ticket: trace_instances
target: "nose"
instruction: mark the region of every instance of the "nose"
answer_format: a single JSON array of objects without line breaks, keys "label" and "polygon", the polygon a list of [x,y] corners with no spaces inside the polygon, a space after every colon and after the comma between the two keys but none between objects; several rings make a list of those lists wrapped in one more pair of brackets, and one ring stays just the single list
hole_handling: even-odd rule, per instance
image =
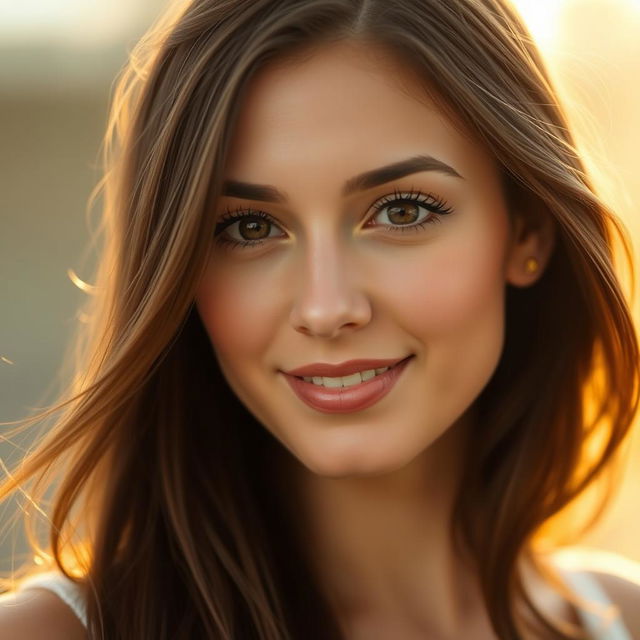
[{"label": "nose", "polygon": [[306,335],[327,338],[335,338],[346,332],[353,331],[365,326],[370,322],[372,312],[370,303],[362,288],[355,281],[358,277],[355,269],[350,269],[344,254],[335,242],[325,241],[321,246],[317,245],[306,253],[303,264],[298,273],[297,288],[290,315],[290,321],[295,330]]}]

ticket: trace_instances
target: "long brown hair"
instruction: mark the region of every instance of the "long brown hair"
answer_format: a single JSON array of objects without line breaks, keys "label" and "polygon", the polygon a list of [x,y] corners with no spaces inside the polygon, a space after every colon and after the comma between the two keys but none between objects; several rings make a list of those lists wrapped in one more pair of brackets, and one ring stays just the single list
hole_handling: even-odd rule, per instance
[{"label": "long brown hair", "polygon": [[[416,71],[436,100],[491,149],[501,168],[509,204],[535,215],[553,215],[557,230],[556,247],[544,274],[534,286],[520,289],[507,286],[505,346],[498,368],[476,402],[478,429],[474,431],[452,523],[452,536],[475,562],[490,619],[499,639],[520,638],[515,605],[523,604],[551,638],[569,638],[538,610],[524,588],[516,560],[531,551],[534,534],[608,468],[632,424],[638,402],[638,345],[632,319],[614,267],[616,236],[633,270],[626,231],[592,188],[539,54],[517,15],[504,0],[196,0],[175,4],[136,46],[116,85],[104,148],[103,250],[93,292],[85,311],[89,319],[79,338],[76,376],[57,406],[24,422],[23,428],[48,418],[51,428],[0,489],[2,497],[36,479],[27,492],[35,505],[44,505],[44,492],[57,482],[50,508],[41,507],[49,519],[49,546],[37,553],[87,587],[89,626],[93,638],[205,638],[279,640],[340,638],[340,631],[265,465],[274,441],[227,387],[193,303],[213,235],[215,208],[238,106],[253,74],[269,60],[303,53],[310,47],[347,38],[386,49]],[[587,445],[599,433],[597,452]]]}]

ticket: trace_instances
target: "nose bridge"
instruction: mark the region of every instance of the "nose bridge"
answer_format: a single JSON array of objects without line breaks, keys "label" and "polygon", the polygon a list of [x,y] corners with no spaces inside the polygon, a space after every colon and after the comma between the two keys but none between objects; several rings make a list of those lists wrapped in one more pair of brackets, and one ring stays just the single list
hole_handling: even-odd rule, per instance
[{"label": "nose bridge", "polygon": [[367,323],[370,318],[370,307],[359,280],[360,272],[355,263],[353,254],[349,249],[348,243],[338,238],[338,234],[331,232],[326,229],[316,229],[306,239],[304,245],[300,247],[296,288],[291,315],[291,320],[295,329],[305,333],[326,337],[333,337],[346,328],[354,329]]}]

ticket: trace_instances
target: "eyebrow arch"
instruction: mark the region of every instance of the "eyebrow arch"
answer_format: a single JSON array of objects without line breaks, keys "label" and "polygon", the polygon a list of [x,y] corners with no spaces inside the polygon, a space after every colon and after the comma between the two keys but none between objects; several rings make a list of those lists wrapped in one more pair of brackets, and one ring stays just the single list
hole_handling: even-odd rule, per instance
[{"label": "eyebrow arch", "polygon": [[[357,191],[365,190],[414,173],[425,171],[435,171],[453,177],[464,179],[453,167],[429,155],[419,155],[407,159],[368,171],[347,180],[343,187],[342,196],[345,197]],[[250,183],[232,180],[226,180],[223,185],[223,195],[266,202],[284,202],[288,199],[273,186]]]}]

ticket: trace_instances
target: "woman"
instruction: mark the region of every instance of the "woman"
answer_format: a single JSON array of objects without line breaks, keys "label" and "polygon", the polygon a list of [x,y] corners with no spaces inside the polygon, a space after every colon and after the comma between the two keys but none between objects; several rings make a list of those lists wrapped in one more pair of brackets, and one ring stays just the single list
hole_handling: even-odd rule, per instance
[{"label": "woman", "polygon": [[[105,246],[74,388],[57,410],[54,428],[3,488],[4,493],[55,464],[62,481],[51,510],[49,573],[29,578],[1,609],[0,628],[13,637],[178,638],[466,638],[630,638],[640,625],[634,608],[640,588],[632,577],[567,564],[567,555],[544,553],[533,541],[540,528],[609,467],[632,423],[638,400],[638,344],[613,263],[613,233],[626,240],[618,221],[593,192],[538,54],[514,11],[501,0],[364,0],[194,0],[164,18],[140,44],[118,86],[108,133],[105,185]],[[615,603],[622,615],[607,620],[602,604]],[[601,436],[596,453],[589,435]]]}]

